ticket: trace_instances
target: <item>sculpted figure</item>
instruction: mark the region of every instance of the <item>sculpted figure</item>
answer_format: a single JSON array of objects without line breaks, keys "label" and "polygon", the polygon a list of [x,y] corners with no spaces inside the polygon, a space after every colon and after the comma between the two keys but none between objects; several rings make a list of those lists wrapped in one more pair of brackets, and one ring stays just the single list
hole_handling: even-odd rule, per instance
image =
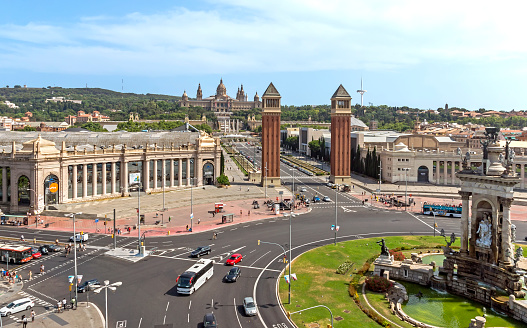
[{"label": "sculpted figure", "polygon": [[480,221],[477,232],[478,236],[477,241],[476,239],[476,244],[478,247],[482,247],[489,248],[491,244],[491,226],[490,217],[488,213],[484,213],[484,219]]}]

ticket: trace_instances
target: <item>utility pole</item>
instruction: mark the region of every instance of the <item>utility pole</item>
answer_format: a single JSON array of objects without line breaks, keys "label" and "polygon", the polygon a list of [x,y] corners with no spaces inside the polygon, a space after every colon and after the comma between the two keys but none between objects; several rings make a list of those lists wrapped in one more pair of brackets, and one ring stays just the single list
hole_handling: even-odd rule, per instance
[{"label": "utility pole", "polygon": [[267,162],[265,162],[265,168],[264,183],[265,191],[265,195],[266,201],[268,197],[267,194]]},{"label": "utility pole", "polygon": [[382,174],[382,161],[380,161],[379,166],[379,196],[381,192],[381,188]]}]

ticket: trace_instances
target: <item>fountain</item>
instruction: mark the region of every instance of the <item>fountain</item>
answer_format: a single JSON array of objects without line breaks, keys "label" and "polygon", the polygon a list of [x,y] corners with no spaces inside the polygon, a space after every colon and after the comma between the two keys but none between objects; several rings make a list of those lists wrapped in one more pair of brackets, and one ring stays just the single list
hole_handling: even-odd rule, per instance
[{"label": "fountain", "polygon": [[[457,237],[451,233],[449,241],[444,232],[441,233],[447,244],[443,249],[445,258],[441,270],[435,261],[431,261],[431,266],[416,260],[414,256],[401,262],[380,258],[376,261],[374,273],[395,279],[431,286],[437,290],[443,290],[483,304],[487,307],[520,321],[527,322],[527,301],[523,300],[525,296],[525,271],[518,269],[518,264],[523,257],[523,248],[514,252],[515,226],[511,224],[510,209],[513,199],[513,187],[520,182],[513,166],[514,153],[509,147],[509,141],[505,141],[505,147],[497,140],[499,129],[491,127],[486,129],[486,141],[481,143],[484,147],[484,158],[480,169],[474,171],[469,165],[470,153],[466,155],[462,162],[463,169],[455,174],[461,182],[462,213],[461,222],[460,251],[454,251],[451,247]],[[484,309],[483,313],[472,312],[470,327],[483,327],[489,317]],[[412,322],[412,318],[403,311],[400,301],[394,308],[400,317]],[[411,296],[404,310],[412,312],[410,304],[413,298]],[[439,301],[440,308],[445,308],[449,301],[443,302]],[[418,301],[427,300],[426,292]]]}]

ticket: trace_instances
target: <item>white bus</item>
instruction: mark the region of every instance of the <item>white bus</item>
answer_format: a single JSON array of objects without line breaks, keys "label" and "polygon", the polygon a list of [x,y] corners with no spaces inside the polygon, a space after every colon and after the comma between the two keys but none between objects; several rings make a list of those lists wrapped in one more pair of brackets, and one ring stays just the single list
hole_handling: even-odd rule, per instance
[{"label": "white bus", "polygon": [[191,267],[177,278],[176,282],[177,284],[177,292],[181,294],[187,294],[189,295],[193,293],[206,282],[206,281],[212,277],[213,273],[213,268],[214,260],[202,259],[198,261]]}]

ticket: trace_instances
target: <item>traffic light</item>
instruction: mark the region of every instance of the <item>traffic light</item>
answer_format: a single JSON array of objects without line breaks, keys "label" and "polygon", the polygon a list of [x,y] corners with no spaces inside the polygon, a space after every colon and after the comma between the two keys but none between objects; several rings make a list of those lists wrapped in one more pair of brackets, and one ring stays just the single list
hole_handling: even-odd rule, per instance
[{"label": "traffic light", "polygon": [[258,247],[260,244],[260,240],[258,240]]}]

